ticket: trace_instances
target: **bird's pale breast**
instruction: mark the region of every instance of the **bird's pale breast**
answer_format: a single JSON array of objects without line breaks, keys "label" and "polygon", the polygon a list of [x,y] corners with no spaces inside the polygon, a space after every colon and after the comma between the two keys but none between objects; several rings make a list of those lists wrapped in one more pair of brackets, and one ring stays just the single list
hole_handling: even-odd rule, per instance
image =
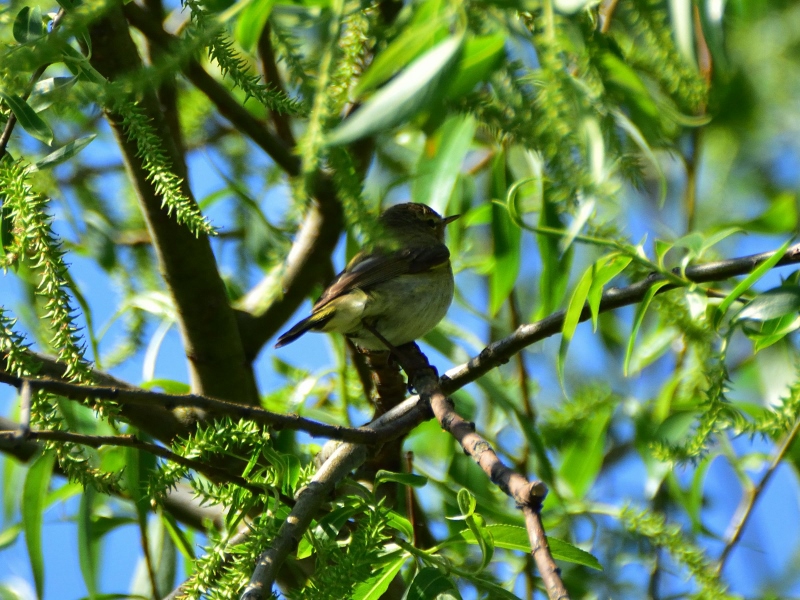
[{"label": "bird's pale breast", "polygon": [[[398,346],[419,339],[435,327],[444,317],[452,301],[454,292],[454,283],[450,262],[426,272],[402,275],[380,284],[369,292],[362,317],[392,344]],[[358,323],[352,330],[344,332],[360,347],[371,350],[383,350],[386,346]]]}]

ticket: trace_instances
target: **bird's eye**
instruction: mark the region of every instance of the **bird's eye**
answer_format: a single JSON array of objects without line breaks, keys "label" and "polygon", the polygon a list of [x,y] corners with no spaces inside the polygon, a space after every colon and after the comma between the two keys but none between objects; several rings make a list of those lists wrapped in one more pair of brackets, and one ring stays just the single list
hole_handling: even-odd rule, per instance
[{"label": "bird's eye", "polygon": [[435,228],[437,225],[436,221],[433,219],[428,219],[426,224],[432,228]]}]

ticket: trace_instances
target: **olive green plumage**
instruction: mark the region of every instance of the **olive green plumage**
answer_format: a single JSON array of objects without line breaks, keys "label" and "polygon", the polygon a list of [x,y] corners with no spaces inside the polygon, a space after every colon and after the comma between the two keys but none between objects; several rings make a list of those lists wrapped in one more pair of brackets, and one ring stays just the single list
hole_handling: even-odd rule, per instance
[{"label": "olive green plumage", "polygon": [[356,255],[316,302],[311,315],[296,324],[278,338],[276,348],[290,343],[308,331],[340,332],[353,340],[356,345],[367,350],[384,350],[386,346],[366,329],[365,322],[395,347],[425,336],[445,315],[453,298],[454,284],[449,252],[444,242],[444,230],[457,216],[444,218],[424,204],[407,203],[390,207],[379,218],[375,246]]}]

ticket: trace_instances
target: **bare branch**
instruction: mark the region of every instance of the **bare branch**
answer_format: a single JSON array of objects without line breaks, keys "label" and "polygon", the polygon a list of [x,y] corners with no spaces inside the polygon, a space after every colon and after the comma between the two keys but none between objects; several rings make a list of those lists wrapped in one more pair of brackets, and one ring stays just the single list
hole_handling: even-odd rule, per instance
[{"label": "bare branch", "polygon": [[326,424],[292,414],[276,413],[252,406],[219,400],[199,395],[175,395],[128,387],[107,387],[87,386],[48,379],[21,378],[0,370],[0,382],[9,384],[21,389],[27,386],[34,390],[40,389],[75,400],[99,398],[112,400],[122,405],[136,405],[161,408],[170,411],[180,407],[191,407],[205,410],[217,415],[225,415],[241,419],[247,419],[261,425],[305,431],[312,435],[367,444],[379,443],[387,439],[375,432],[365,428],[351,428]]},{"label": "bare branch", "polygon": [[[515,354],[531,344],[561,332],[566,312],[561,310],[537,322],[520,326],[510,335],[484,348],[479,355],[468,362],[448,371],[442,382],[442,390],[448,394],[475,380],[492,369],[507,362]],[[749,273],[772,256],[775,252],[765,252],[748,256],[688,267],[683,274],[687,280],[696,283],[718,281]],[[639,303],[653,285],[666,279],[663,275],[654,274],[644,280],[623,288],[611,288],[604,292],[599,307],[599,312],[606,312],[625,306]],[[800,263],[800,244],[789,247],[775,267]],[[580,322],[588,320],[592,315],[587,304],[580,315]],[[659,294],[676,288],[675,284],[666,284],[658,290]],[[680,275],[680,270],[675,268],[674,273]]]},{"label": "bare branch", "polygon": [[794,426],[781,444],[769,467],[763,475],[757,485],[752,486],[745,491],[731,521],[728,540],[720,555],[716,569],[717,575],[720,575],[730,554],[741,538],[744,529],[752,513],[756,503],[768,484],[776,470],[782,462],[790,448],[800,433],[800,420],[797,420]]},{"label": "bare branch", "polygon": [[[263,494],[265,488],[251,484],[241,476],[234,475],[225,470],[200,461],[183,457],[164,447],[138,439],[135,435],[105,436],[81,434],[57,430],[30,430],[22,433],[25,439],[40,441],[54,441],[67,442],[97,448],[104,446],[115,446],[136,448],[180,465],[205,474],[217,481],[227,481],[233,483],[249,490],[256,494]],[[22,429],[17,425],[7,430],[0,430],[0,440],[7,441],[19,439]]]},{"label": "bare branch", "polygon": [[[184,483],[178,483],[176,487],[168,491],[163,501],[164,509],[171,514],[179,521],[195,529],[202,531],[206,530],[209,525],[220,531],[224,529],[223,507],[216,505],[201,504],[195,497],[194,491]],[[27,462],[42,452],[43,446],[38,442],[31,440],[10,439],[0,435],[0,452],[13,457],[22,462]],[[0,430],[14,430],[18,425],[13,421],[0,416]],[[63,476],[57,464],[55,468],[58,474]]]},{"label": "bare branch", "polygon": [[[333,183],[324,176],[318,185],[317,202],[313,204],[299,232],[278,279],[276,274],[268,275],[247,294],[237,306],[246,312],[240,314],[240,328],[247,356],[253,359],[267,340],[274,336],[308,296],[315,285],[331,278],[333,273],[330,258],[342,232],[343,220],[342,211],[333,191]],[[276,294],[276,290],[284,292]]]}]

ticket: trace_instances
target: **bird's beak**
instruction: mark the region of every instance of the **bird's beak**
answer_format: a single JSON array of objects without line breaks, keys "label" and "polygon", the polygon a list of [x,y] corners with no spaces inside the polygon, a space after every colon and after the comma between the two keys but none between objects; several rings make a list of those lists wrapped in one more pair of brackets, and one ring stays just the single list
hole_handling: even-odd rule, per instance
[{"label": "bird's beak", "polygon": [[442,225],[445,226],[460,218],[462,216],[459,214],[455,215],[454,215],[447,217],[445,217],[442,222]]}]

